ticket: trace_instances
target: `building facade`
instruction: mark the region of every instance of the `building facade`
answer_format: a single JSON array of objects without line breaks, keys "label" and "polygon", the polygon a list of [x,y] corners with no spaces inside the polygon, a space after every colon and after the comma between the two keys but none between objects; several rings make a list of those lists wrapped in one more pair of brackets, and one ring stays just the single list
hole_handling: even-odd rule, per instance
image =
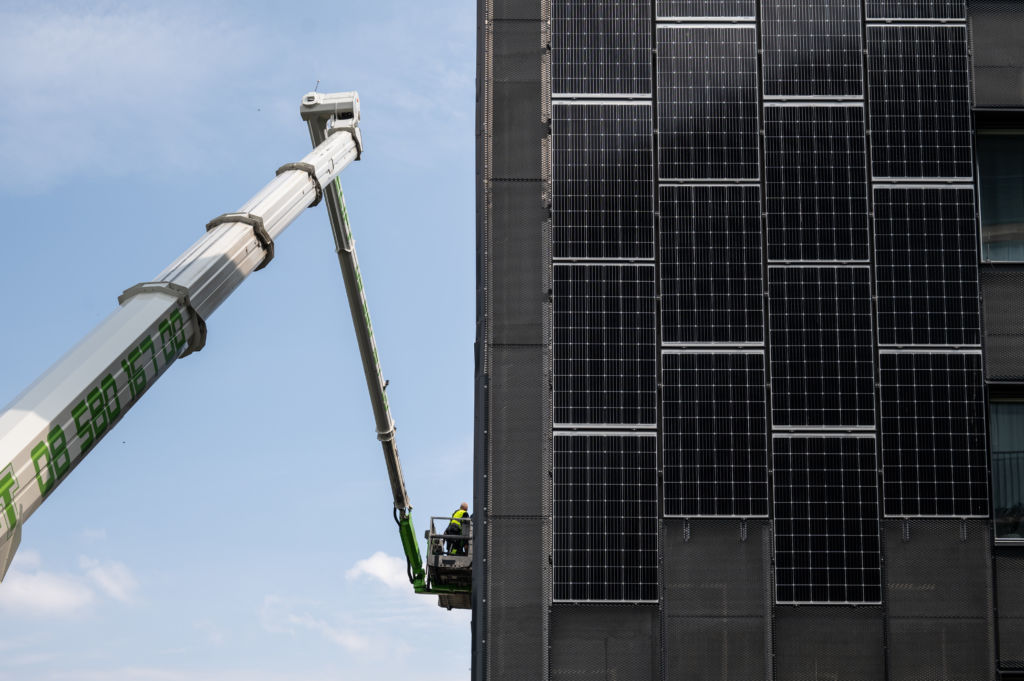
[{"label": "building facade", "polygon": [[1001,0],[480,0],[479,7],[477,440],[475,454],[474,679],[932,680],[1024,679],[1024,39],[1024,3]]}]

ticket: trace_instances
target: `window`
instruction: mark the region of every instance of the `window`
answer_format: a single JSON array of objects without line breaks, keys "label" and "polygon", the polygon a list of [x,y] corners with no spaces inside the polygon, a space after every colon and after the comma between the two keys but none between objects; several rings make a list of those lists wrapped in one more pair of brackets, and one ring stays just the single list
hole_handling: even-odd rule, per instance
[{"label": "window", "polygon": [[977,138],[978,160],[981,194],[982,260],[1024,262],[1024,130],[979,130]]},{"label": "window", "polygon": [[990,405],[990,419],[992,460],[993,502],[996,540],[1024,542],[1024,401],[1001,402],[993,400]]}]

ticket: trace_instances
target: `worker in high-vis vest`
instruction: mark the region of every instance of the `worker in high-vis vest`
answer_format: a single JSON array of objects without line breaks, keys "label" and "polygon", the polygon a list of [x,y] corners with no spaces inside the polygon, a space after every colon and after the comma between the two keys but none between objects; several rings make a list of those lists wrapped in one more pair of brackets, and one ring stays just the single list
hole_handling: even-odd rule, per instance
[{"label": "worker in high-vis vest", "polygon": [[[452,514],[450,523],[445,531],[445,535],[458,535],[465,534],[464,529],[468,529],[470,522],[470,516],[468,512],[469,507],[467,502],[462,502],[459,509]],[[447,538],[447,553],[454,555],[466,555],[467,551],[467,541],[464,539]]]}]

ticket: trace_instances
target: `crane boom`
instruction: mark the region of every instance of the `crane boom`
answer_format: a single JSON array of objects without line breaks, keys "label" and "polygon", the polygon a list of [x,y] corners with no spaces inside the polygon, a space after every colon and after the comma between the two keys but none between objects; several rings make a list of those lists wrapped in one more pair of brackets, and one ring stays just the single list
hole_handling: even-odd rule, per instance
[{"label": "crane boom", "polygon": [[359,98],[356,92],[304,96],[303,107],[317,108],[322,140],[301,162],[283,165],[274,179],[235,212],[211,220],[204,235],[153,280],[128,288],[119,299],[120,307],[0,412],[0,580],[6,573],[18,545],[24,522],[153,384],[178,358],[202,349],[206,334],[205,319],[254,271],[266,266],[273,257],[274,241],[309,205],[317,205],[326,187],[361,153]]}]

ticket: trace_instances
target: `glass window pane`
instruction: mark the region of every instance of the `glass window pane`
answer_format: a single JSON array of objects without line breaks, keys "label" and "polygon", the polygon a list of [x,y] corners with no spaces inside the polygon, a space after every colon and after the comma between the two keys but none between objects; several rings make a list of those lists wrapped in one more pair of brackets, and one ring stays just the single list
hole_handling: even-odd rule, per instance
[{"label": "glass window pane", "polygon": [[993,500],[996,534],[997,539],[1024,540],[1024,402],[1003,403],[992,402],[990,406],[991,447],[992,453]]},{"label": "glass window pane", "polygon": [[977,137],[979,170],[981,187],[982,253],[983,259],[997,261],[1024,261],[1024,134],[1015,133],[1001,134],[984,132]]}]

